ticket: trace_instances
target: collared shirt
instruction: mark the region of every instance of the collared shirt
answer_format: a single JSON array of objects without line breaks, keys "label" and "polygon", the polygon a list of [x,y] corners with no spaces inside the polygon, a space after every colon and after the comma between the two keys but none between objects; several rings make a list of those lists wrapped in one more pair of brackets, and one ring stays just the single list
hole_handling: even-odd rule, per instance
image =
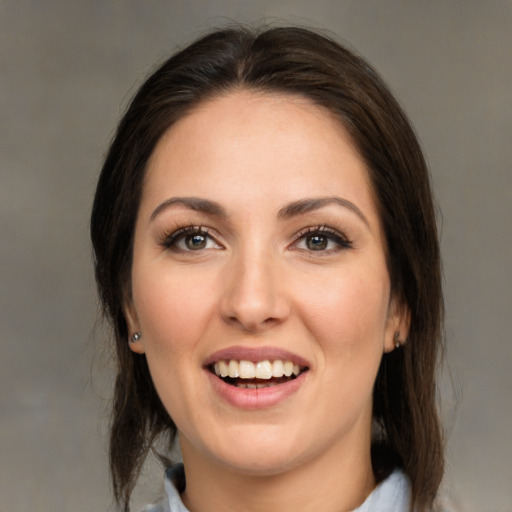
[{"label": "collared shirt", "polygon": [[[411,492],[409,480],[403,472],[399,470],[395,470],[391,475],[377,486],[367,498],[364,503],[351,512],[409,512]],[[165,495],[160,502],[145,509],[145,512],[189,512],[182,501],[178,489],[183,489],[185,481],[183,466],[181,463],[166,470],[165,479]]]}]

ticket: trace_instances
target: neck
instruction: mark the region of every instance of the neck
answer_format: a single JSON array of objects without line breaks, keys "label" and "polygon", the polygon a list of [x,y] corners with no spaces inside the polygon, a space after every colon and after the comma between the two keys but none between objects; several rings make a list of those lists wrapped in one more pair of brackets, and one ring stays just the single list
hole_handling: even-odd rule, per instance
[{"label": "neck", "polygon": [[[182,499],[191,512],[230,512],[234,510],[241,512],[295,512],[299,510],[303,512],[343,512],[355,509],[362,503],[375,486],[375,482],[371,464],[369,447],[362,453],[360,447],[347,442],[345,447],[333,447],[326,453],[294,468],[276,474],[266,475],[248,475],[210,459],[202,460],[200,465],[194,456],[188,461],[187,450],[183,452],[187,483]],[[344,448],[344,454],[340,455],[340,449]]]}]

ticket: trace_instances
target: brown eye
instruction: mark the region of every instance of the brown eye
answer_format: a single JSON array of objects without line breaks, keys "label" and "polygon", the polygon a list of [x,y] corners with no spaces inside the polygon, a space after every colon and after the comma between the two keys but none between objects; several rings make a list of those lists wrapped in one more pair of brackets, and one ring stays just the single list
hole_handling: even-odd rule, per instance
[{"label": "brown eye", "polygon": [[217,243],[215,239],[210,235],[207,229],[200,226],[188,226],[163,237],[161,244],[165,248],[175,252],[198,252],[203,250],[218,249],[222,249],[221,245]]},{"label": "brown eye", "polygon": [[331,254],[341,250],[352,248],[352,242],[346,238],[343,234],[336,230],[327,226],[317,226],[307,228],[298,233],[296,240],[292,247],[296,249],[312,252],[316,252],[324,254]]},{"label": "brown eye", "polygon": [[329,240],[328,237],[316,234],[306,237],[306,244],[309,249],[314,251],[323,250],[327,248]]},{"label": "brown eye", "polygon": [[196,234],[192,235],[189,235],[185,237],[184,241],[187,248],[191,250],[198,250],[203,249],[206,247],[208,239],[206,235],[200,234]]}]

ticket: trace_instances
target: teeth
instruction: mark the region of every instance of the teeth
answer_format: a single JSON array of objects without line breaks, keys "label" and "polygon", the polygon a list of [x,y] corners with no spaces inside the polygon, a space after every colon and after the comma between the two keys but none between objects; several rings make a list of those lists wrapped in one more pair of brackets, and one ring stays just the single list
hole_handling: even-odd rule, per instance
[{"label": "teeth", "polygon": [[231,378],[235,378],[239,377],[239,366],[237,362],[238,361],[232,360],[229,363],[228,367],[229,369],[229,377]]},{"label": "teeth", "polygon": [[[268,380],[274,377],[276,378],[296,376],[300,375],[300,366],[290,361],[276,360],[272,362],[269,360],[265,360],[255,363],[245,360],[236,361],[238,360],[222,360],[215,363],[213,368],[216,375],[223,378],[227,377],[245,379],[256,379]],[[252,390],[254,386],[261,387],[267,387],[265,382],[260,384],[240,384],[239,387],[251,386]]]},{"label": "teeth", "polygon": [[250,361],[241,360],[239,364],[239,377],[243,379],[251,379],[255,378],[256,374],[256,371],[254,363]]},{"label": "teeth", "polygon": [[255,377],[259,379],[270,379],[272,376],[272,366],[270,362],[271,361],[266,360],[264,361],[258,362],[256,365],[256,373]]},{"label": "teeth", "polygon": [[223,378],[228,376],[229,374],[229,368],[227,363],[225,362],[227,361],[219,361],[220,376],[223,377]]},{"label": "teeth", "polygon": [[259,389],[269,387],[273,386],[272,385],[271,383],[261,383],[261,384],[237,382],[236,387],[244,389]]},{"label": "teeth", "polygon": [[283,363],[281,360],[278,360],[274,361],[273,366],[272,376],[278,378],[283,376],[284,374],[283,367]]}]

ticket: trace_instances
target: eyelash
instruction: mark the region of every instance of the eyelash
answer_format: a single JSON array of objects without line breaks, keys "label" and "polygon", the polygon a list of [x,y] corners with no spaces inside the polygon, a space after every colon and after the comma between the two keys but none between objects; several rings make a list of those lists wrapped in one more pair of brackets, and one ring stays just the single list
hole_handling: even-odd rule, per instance
[{"label": "eyelash", "polygon": [[[326,225],[319,225],[310,227],[303,229],[296,234],[291,245],[296,249],[308,252],[329,253],[353,247],[353,243],[349,240],[337,230]],[[195,252],[194,249],[177,247],[179,243],[186,240],[187,237],[200,236],[206,239],[206,244],[208,244],[208,240],[216,244],[217,248],[223,247],[211,236],[207,227],[196,225],[183,227],[171,232],[164,233],[160,239],[159,244],[166,249],[178,252]],[[320,249],[301,248],[296,246],[302,241],[307,242],[308,238],[312,238],[316,236],[322,239],[327,239],[327,244],[331,242],[335,243],[337,247],[333,249],[322,248]],[[198,247],[197,251],[207,249],[207,247]]]},{"label": "eyelash", "polygon": [[[160,245],[166,249],[183,252],[194,252],[194,249],[185,249],[178,247],[178,243],[186,240],[187,237],[200,236],[204,237],[207,241],[213,241],[217,246],[221,247],[209,233],[209,229],[203,226],[193,225],[195,226],[186,226],[169,233],[167,232],[163,234],[160,241]],[[199,248],[198,251],[202,248]]]},{"label": "eyelash", "polygon": [[297,233],[294,243],[291,245],[296,245],[301,241],[307,242],[308,237],[311,238],[315,236],[322,238],[327,239],[327,243],[333,242],[338,246],[334,249],[326,249],[316,250],[308,248],[300,249],[310,252],[314,252],[325,253],[334,252],[345,249],[349,249],[353,247],[353,243],[337,230],[326,225],[322,225],[318,226],[314,226],[306,228]]}]

